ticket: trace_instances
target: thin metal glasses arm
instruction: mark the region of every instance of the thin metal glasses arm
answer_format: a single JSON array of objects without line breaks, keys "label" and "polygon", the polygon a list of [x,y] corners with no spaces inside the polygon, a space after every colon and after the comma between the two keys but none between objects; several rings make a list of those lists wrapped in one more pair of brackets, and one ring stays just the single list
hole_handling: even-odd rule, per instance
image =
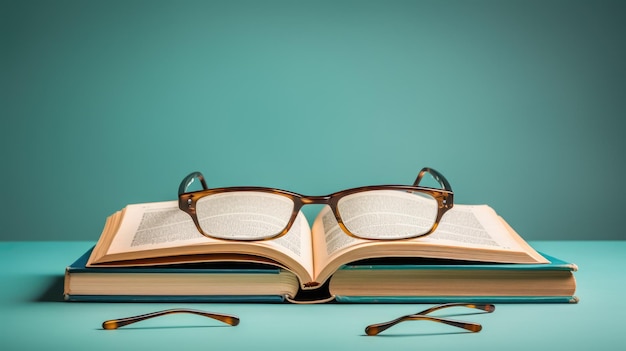
[{"label": "thin metal glasses arm", "polygon": [[180,313],[188,313],[202,316],[214,319],[232,326],[235,326],[239,324],[240,320],[237,316],[225,314],[201,311],[200,310],[186,309],[171,309],[167,310],[159,311],[141,315],[105,321],[102,325],[103,329],[111,330],[148,319],[171,314]]},{"label": "thin metal glasses arm", "polygon": [[491,304],[478,304],[456,303],[449,303],[447,304],[441,304],[417,313],[403,316],[387,322],[379,323],[370,325],[365,328],[366,334],[372,336],[377,335],[393,326],[405,321],[418,320],[426,320],[445,324],[461,328],[473,332],[478,332],[483,329],[480,324],[461,321],[451,319],[429,316],[425,315],[434,311],[446,308],[458,306],[479,309],[490,313],[495,311],[495,306]]}]

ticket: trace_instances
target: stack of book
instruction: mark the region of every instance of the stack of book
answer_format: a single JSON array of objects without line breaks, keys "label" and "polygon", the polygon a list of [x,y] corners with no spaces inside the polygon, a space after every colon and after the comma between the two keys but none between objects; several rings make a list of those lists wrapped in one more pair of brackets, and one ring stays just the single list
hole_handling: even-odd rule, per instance
[{"label": "stack of book", "polygon": [[472,302],[577,302],[575,277],[576,265],[536,251],[513,230],[491,207],[484,205],[457,205],[445,215],[437,230],[427,237],[408,240],[374,241],[356,239],[346,235],[329,222],[329,208],[322,210],[311,227],[301,212],[289,233],[275,240],[248,242],[227,241],[208,238],[199,233],[188,215],[179,210],[177,201],[129,205],[109,217],[95,246],[66,268],[64,294],[66,301],[156,301],[205,302],[302,302],[334,300],[338,302],[375,303],[398,302],[433,303],[457,301]]}]

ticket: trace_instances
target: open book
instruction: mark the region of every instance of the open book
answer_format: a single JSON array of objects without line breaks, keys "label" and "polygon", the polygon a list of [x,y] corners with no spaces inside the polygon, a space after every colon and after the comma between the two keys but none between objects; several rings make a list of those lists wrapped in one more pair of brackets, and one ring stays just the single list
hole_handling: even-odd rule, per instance
[{"label": "open book", "polygon": [[298,278],[301,290],[312,289],[324,283],[343,265],[364,259],[394,257],[410,257],[448,259],[479,262],[543,264],[550,262],[528,245],[491,207],[484,205],[457,205],[445,214],[436,231],[429,236],[408,240],[386,241],[375,241],[356,239],[345,234],[340,228],[328,205],[322,209],[311,227],[303,213],[299,214],[291,230],[285,235],[275,240],[246,242],[228,241],[208,238],[199,233],[189,216],[179,209],[176,201],[128,205],[108,218],[102,233],[87,263],[87,267],[126,267],[205,262],[253,262],[273,265],[291,271]]}]

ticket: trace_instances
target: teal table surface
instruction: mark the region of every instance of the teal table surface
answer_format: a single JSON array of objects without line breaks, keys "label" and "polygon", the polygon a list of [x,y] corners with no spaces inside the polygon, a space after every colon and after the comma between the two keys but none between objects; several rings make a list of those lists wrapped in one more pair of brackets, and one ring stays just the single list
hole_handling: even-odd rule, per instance
[{"label": "teal table surface", "polygon": [[[484,329],[478,333],[471,333],[442,324],[421,321],[405,322],[378,336],[365,336],[365,325],[388,320],[424,309],[427,305],[409,304],[336,304],[314,305],[271,304],[73,303],[62,301],[63,277],[65,267],[91,246],[93,242],[0,242],[1,277],[0,302],[0,350],[11,350],[225,350],[438,350],[623,350],[626,344],[623,322],[626,305],[623,294],[626,283],[626,241],[536,241],[530,243],[538,250],[574,263],[580,267],[576,273],[578,304],[498,304],[494,313],[476,313],[463,309],[437,313],[452,318],[481,323]],[[156,318],[116,330],[102,330],[101,323],[105,320],[140,314],[175,307],[186,307],[238,315],[241,319],[239,326],[233,327],[198,316],[179,314]]]}]

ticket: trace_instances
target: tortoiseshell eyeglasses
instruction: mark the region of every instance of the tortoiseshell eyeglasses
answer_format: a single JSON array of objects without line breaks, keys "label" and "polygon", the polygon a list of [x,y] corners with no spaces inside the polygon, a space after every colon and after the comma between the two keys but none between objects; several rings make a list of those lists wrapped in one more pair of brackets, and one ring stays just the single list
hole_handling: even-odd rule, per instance
[{"label": "tortoiseshell eyeglasses", "polygon": [[[280,189],[248,186],[215,188],[209,189],[201,172],[194,172],[185,177],[179,187],[178,196],[180,209],[190,215],[200,233],[208,237],[227,240],[250,241],[275,239],[286,234],[292,226],[303,205],[314,204],[322,204],[330,206],[339,226],[348,236],[370,240],[392,240],[416,238],[430,234],[435,230],[445,212],[453,207],[453,192],[449,183],[442,174],[431,168],[423,168],[419,173],[413,185],[378,185],[353,188],[322,196],[307,196]],[[441,188],[418,186],[427,173],[438,182]],[[196,180],[200,181],[203,190],[187,192],[189,187]]]}]

